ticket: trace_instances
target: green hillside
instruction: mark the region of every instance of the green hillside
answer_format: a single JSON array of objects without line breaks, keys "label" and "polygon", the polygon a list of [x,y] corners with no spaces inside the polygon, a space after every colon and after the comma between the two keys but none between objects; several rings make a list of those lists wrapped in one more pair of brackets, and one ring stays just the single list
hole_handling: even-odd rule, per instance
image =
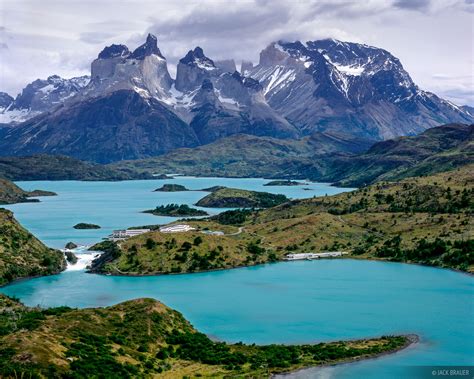
[{"label": "green hillside", "polygon": [[15,279],[32,276],[48,275],[57,273],[61,271],[65,268],[65,260],[62,252],[47,247],[19,224],[13,216],[13,213],[5,209],[0,208],[0,285],[5,284]]},{"label": "green hillside", "polygon": [[125,169],[120,171],[103,165],[83,161],[65,156],[55,155],[33,155],[35,156],[15,157],[0,157],[0,178],[4,178],[15,181],[28,180],[84,180],[89,181],[104,180],[108,181],[138,179],[148,179],[153,178],[149,175],[145,174],[139,174],[134,171]]},{"label": "green hillside", "polygon": [[[299,253],[333,251],[348,251],[351,258],[376,259],[420,263],[474,272],[474,195],[474,164],[456,170],[427,177],[410,178],[397,182],[382,182],[352,192],[289,202],[270,208],[257,211],[234,210],[203,220],[185,221],[197,230],[184,233],[162,233],[155,231],[126,240],[117,245],[108,243],[94,248],[109,251],[94,264],[94,272],[137,275],[204,271],[254,265],[282,260],[288,252]],[[221,231],[221,235],[205,234],[210,231]]]},{"label": "green hillside", "polygon": [[304,367],[343,362],[372,357],[396,351],[406,347],[416,340],[416,336],[391,336],[371,339],[322,343],[311,345],[272,345],[262,346],[214,342],[198,331],[178,312],[153,299],[137,299],[106,308],[84,309],[73,309],[66,307],[45,309],[25,307],[13,299],[0,295],[0,377],[57,377],[80,378],[88,377],[107,378],[163,377],[172,378],[199,377],[217,377],[268,378],[274,373],[296,370]]},{"label": "green hillside", "polygon": [[329,156],[335,153],[353,154],[364,151],[370,147],[371,143],[365,140],[351,138],[338,134],[315,133],[311,136],[298,140],[285,139],[286,140],[246,135],[236,135],[221,139],[210,144],[193,148],[179,149],[162,156],[141,160],[119,162],[109,166],[115,168],[150,173],[178,173],[186,175],[240,177],[257,177],[280,178],[284,177],[297,178],[315,177],[321,174],[321,170],[324,165],[317,160],[313,159],[314,156]]},{"label": "green hillside", "polygon": [[392,181],[415,176],[427,175],[450,170],[467,164],[474,163],[474,125],[450,124],[430,129],[419,135],[411,137],[402,137],[397,139],[380,142],[372,146],[368,152],[354,157],[340,157],[328,163],[323,179],[348,187],[358,187],[380,181]]},{"label": "green hillside", "polygon": [[369,141],[355,140],[335,134],[317,133],[299,140],[281,140],[264,137],[241,135],[225,138],[210,144],[190,149],[180,149],[160,157],[115,163],[111,167],[120,169],[148,173],[163,173],[170,172],[188,175],[209,176],[280,178],[297,179],[307,179],[316,181],[335,182],[339,185],[349,187],[357,187],[383,180],[397,180],[412,176],[427,175],[448,170],[474,162],[474,125],[450,124],[429,129],[420,135],[378,142],[369,149]]}]

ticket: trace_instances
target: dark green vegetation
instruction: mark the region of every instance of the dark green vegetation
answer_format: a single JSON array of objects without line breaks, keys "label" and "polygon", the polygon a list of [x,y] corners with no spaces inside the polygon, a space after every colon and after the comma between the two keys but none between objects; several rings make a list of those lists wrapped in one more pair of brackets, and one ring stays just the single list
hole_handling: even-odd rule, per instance
[{"label": "dark green vegetation", "polygon": [[[253,265],[281,260],[290,252],[304,253],[330,251],[347,251],[352,258],[389,260],[427,264],[458,269],[470,272],[474,271],[472,248],[474,225],[473,211],[474,165],[469,165],[463,168],[426,177],[410,178],[397,182],[382,182],[358,190],[337,195],[290,201],[268,209],[252,210],[248,209],[228,211],[205,220],[186,221],[198,230],[184,233],[162,233],[155,231],[131,238],[114,246],[114,254],[106,261],[98,262],[94,267],[97,272],[126,275],[162,274],[214,270]],[[221,231],[223,235],[203,234],[208,231]]]},{"label": "dark green vegetation", "polygon": [[22,227],[13,217],[13,213],[7,210],[0,208],[0,286],[18,278],[54,274],[62,271],[65,267],[65,262],[63,254],[59,251],[48,248]]},{"label": "dark green vegetation", "polygon": [[[301,252],[316,249],[342,249],[352,252],[354,256],[418,263],[454,268],[466,271],[473,271],[474,267],[473,233],[474,189],[473,164],[462,168],[428,177],[410,178],[395,183],[383,182],[354,191],[333,196],[296,201],[262,212],[252,222],[258,230],[258,224],[274,225],[278,229],[283,228],[287,234],[287,249]],[[272,243],[286,237],[275,230]],[[259,235],[268,239],[272,233],[268,234],[259,231]],[[280,227],[288,222],[292,226]],[[310,225],[314,225],[312,236]],[[321,227],[318,221],[327,225]],[[331,238],[331,234],[338,238]]]},{"label": "dark green vegetation", "polygon": [[427,130],[421,134],[413,137],[403,137],[377,143],[369,149],[370,145],[367,141],[350,139],[338,134],[317,133],[299,140],[280,140],[264,137],[237,135],[222,139],[210,144],[190,149],[180,149],[163,156],[142,160],[121,162],[111,165],[114,167],[148,173],[164,170],[189,175],[240,177],[256,177],[302,179],[327,182],[337,182],[340,186],[356,187],[373,183],[382,180],[398,180],[409,177],[432,174],[456,168],[474,162],[473,125],[449,124]]},{"label": "dark green vegetation", "polygon": [[177,184],[164,184],[163,186],[157,189],[155,189],[155,191],[160,192],[177,192],[188,191],[188,190],[185,186]]},{"label": "dark green vegetation", "polygon": [[344,154],[359,153],[368,149],[372,143],[364,140],[338,134],[314,133],[313,135],[299,140],[288,139],[284,140],[267,137],[260,137],[241,134],[224,138],[212,143],[194,148],[179,149],[162,156],[140,160],[119,162],[109,165],[112,167],[148,173],[161,172],[175,172],[186,175],[236,177],[294,178],[310,178],[320,176],[323,166],[322,157],[344,152]]},{"label": "dark green vegetation", "polygon": [[289,180],[273,180],[275,181],[271,181],[265,184],[265,186],[296,186],[305,185],[305,183]]},{"label": "dark green vegetation", "polygon": [[409,177],[428,175],[454,169],[474,162],[474,125],[451,124],[430,129],[415,137],[401,137],[397,139],[380,142],[372,146],[366,153],[353,157],[342,157],[328,163],[324,180],[337,183],[337,185],[352,187],[357,187],[379,181],[394,181]]},{"label": "dark green vegetation", "polygon": [[189,207],[189,206],[184,204],[180,205],[176,204],[169,204],[164,206],[158,206],[154,209],[144,211],[144,213],[150,213],[154,215],[161,216],[184,217],[201,216],[205,216],[209,214],[202,210],[197,209]]},{"label": "dark green vegetation", "polygon": [[87,377],[114,378],[151,377],[160,374],[169,377],[270,377],[272,373],[290,371],[305,367],[367,358],[396,351],[406,347],[415,340],[412,336],[392,336],[363,340],[322,343],[311,345],[272,345],[262,346],[214,342],[205,335],[196,331],[181,314],[152,299],[139,299],[125,302],[111,307],[79,310],[66,307],[45,309],[25,307],[16,300],[0,295],[0,377],[55,377],[82,378]]},{"label": "dark green vegetation", "polygon": [[216,221],[220,224],[225,225],[242,225],[253,212],[252,210],[246,209],[238,209],[234,210],[231,210],[223,212],[211,217],[212,220]]},{"label": "dark green vegetation", "polygon": [[24,180],[76,180],[95,181],[100,180],[109,181],[139,179],[153,179],[152,176],[146,173],[137,173],[136,171],[127,169],[119,170],[106,166],[78,160],[73,158],[57,155],[32,155],[34,156],[16,157],[0,157],[0,178],[4,178],[15,181]]},{"label": "dark green vegetation", "polygon": [[403,137],[377,143],[370,148],[371,142],[347,137],[336,133],[319,133],[297,140],[287,140],[245,135],[234,135],[203,146],[175,150],[165,155],[141,160],[123,161],[107,165],[99,165],[61,156],[39,155],[28,157],[0,158],[0,176],[12,180],[38,180],[42,179],[59,180],[69,179],[84,180],[107,180],[150,179],[155,172],[175,172],[187,175],[241,177],[255,177],[305,179],[329,182],[336,182],[339,186],[356,187],[384,180],[398,180],[408,177],[427,175],[452,169],[474,162],[473,125],[451,124],[430,129],[415,137]]},{"label": "dark green vegetation", "polygon": [[0,204],[11,204],[25,202],[39,202],[39,199],[32,199],[29,197],[52,196],[56,195],[54,192],[38,190],[30,191],[32,192],[25,191],[12,182],[8,180],[0,178]]},{"label": "dark green vegetation", "polygon": [[223,188],[215,191],[198,201],[196,205],[204,207],[231,208],[266,208],[278,205],[288,201],[287,197],[283,195],[252,191],[230,188]]},{"label": "dark green vegetation", "polygon": [[428,265],[452,267],[465,271],[469,270],[469,266],[474,264],[474,239],[447,241],[440,238],[430,241],[428,241],[424,238],[418,241],[413,249],[407,249],[402,247],[402,239],[399,235],[389,240],[387,240],[375,250],[375,256],[382,258],[388,258],[395,261],[406,261],[417,262]]},{"label": "dark green vegetation", "polygon": [[75,229],[98,229],[102,228],[98,225],[89,223],[79,223],[75,225],[72,227]]}]

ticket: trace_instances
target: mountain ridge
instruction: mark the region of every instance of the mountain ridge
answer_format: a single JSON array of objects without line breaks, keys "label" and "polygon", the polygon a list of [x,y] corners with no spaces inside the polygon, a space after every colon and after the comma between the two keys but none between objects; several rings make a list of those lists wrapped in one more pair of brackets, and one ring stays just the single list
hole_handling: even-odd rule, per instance
[{"label": "mountain ridge", "polygon": [[[0,155],[60,154],[103,163],[161,155],[182,147],[204,145],[235,134],[245,134],[283,139],[297,139],[318,132],[347,135],[353,138],[379,140],[405,135],[415,135],[431,127],[448,122],[473,122],[474,118],[467,107],[459,107],[417,87],[396,57],[385,50],[365,45],[334,40],[275,42],[261,51],[259,65],[244,64],[241,71],[228,72],[236,67],[232,60],[216,64],[199,46],[191,50],[179,61],[175,80],[169,75],[166,59],[158,47],[157,38],[149,33],[144,43],[131,52],[126,45],[115,44],[105,47],[91,64],[91,76],[66,80],[54,76],[33,82],[9,105],[2,108],[0,118],[13,120],[11,112],[20,112],[17,118],[28,117],[25,122],[0,126]],[[124,138],[122,132],[124,123],[129,137]],[[10,99],[3,95],[2,104]],[[96,151],[102,144],[103,152]]]},{"label": "mountain ridge", "polygon": [[474,162],[474,125],[456,124],[449,124],[429,129],[417,136],[403,137],[375,143],[334,133],[316,133],[298,140],[284,140],[244,135],[237,135],[221,139],[210,144],[190,149],[179,149],[163,156],[141,160],[118,162],[110,165],[113,169],[135,170],[149,174],[155,173],[164,174],[171,172],[187,175],[212,176],[283,178],[294,179],[307,179],[316,181],[335,182],[338,186],[355,187],[370,184],[379,180],[392,180],[450,170]]}]

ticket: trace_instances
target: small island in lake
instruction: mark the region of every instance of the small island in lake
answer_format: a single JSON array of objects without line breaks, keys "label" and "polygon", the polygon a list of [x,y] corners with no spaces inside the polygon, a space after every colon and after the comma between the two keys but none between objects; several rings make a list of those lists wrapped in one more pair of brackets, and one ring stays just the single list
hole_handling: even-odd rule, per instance
[{"label": "small island in lake", "polygon": [[144,213],[150,213],[154,215],[161,216],[183,217],[200,216],[206,216],[209,214],[202,210],[192,208],[187,205],[183,204],[180,205],[176,204],[170,204],[163,206],[158,206],[154,209],[144,211]]},{"label": "small island in lake", "polygon": [[289,180],[273,180],[263,185],[266,186],[300,186],[307,185],[307,183],[300,182]]},{"label": "small island in lake", "polygon": [[87,223],[79,223],[73,226],[74,229],[100,229],[101,227],[99,225]]},{"label": "small island in lake", "polygon": [[185,186],[177,184],[164,184],[163,186],[154,190],[154,192],[177,192],[188,191],[188,190]]},{"label": "small island in lake", "polygon": [[78,247],[78,245],[73,242],[68,242],[65,246],[66,249],[74,249]]},{"label": "small island in lake", "polygon": [[196,204],[197,206],[223,208],[269,208],[289,201],[289,199],[284,195],[238,189],[230,188],[224,188],[215,191],[200,200]]}]

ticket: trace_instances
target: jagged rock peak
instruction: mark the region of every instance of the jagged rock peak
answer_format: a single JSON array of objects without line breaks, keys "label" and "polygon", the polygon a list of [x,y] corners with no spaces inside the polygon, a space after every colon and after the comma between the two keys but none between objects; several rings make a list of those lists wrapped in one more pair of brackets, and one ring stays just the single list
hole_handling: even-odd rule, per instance
[{"label": "jagged rock peak", "polygon": [[98,58],[101,59],[105,59],[119,57],[127,57],[131,54],[127,46],[120,44],[113,44],[111,45],[106,47],[99,53]]},{"label": "jagged rock peak", "polygon": [[0,110],[1,110],[9,106],[14,100],[14,98],[7,93],[5,92],[0,92]]},{"label": "jagged rock peak", "polygon": [[247,77],[243,75],[237,71],[233,71],[235,72],[231,75],[232,78],[236,80],[240,83],[244,85],[243,86],[253,90],[258,91],[262,90],[264,88],[260,85],[259,81],[250,77]]},{"label": "jagged rock peak", "polygon": [[134,50],[130,57],[130,58],[135,59],[143,59],[147,56],[152,55],[156,55],[163,59],[165,59],[158,47],[157,44],[157,37],[149,33],[147,37],[146,42]]},{"label": "jagged rock peak", "polygon": [[236,62],[232,59],[226,59],[224,60],[214,61],[216,67],[220,69],[225,72],[233,72],[237,70],[235,63]]},{"label": "jagged rock peak", "polygon": [[263,88],[259,81],[249,77],[245,77],[243,80],[243,82],[244,86],[253,90],[257,91],[261,91]]},{"label": "jagged rock peak", "polygon": [[281,63],[288,57],[288,53],[283,50],[280,45],[280,42],[273,42],[262,51],[261,50],[260,57],[260,65],[268,66],[275,65]]},{"label": "jagged rock peak", "polygon": [[205,56],[202,48],[198,46],[193,50],[188,51],[185,57],[180,60],[180,63],[198,67],[202,68],[211,69],[215,68],[214,62],[209,58]]},{"label": "jagged rock peak", "polygon": [[243,78],[241,74],[237,71],[234,71],[231,76],[235,79],[241,83],[243,83]]},{"label": "jagged rock peak", "polygon": [[215,88],[214,87],[211,81],[212,80],[206,79],[203,80],[201,87],[202,90],[211,91]]},{"label": "jagged rock peak", "polygon": [[241,63],[241,73],[244,75],[248,72],[252,71],[254,67],[253,63],[250,61],[243,60]]}]

